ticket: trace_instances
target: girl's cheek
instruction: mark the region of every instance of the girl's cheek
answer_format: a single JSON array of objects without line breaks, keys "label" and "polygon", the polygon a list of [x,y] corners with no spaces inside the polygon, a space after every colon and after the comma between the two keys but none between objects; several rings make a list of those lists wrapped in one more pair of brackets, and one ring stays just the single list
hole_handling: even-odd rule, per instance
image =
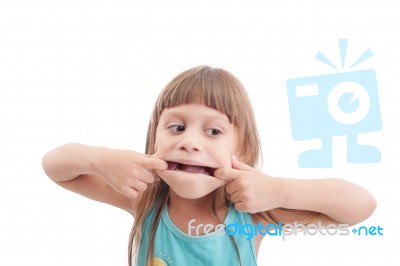
[{"label": "girl's cheek", "polygon": [[232,154],[233,154],[230,149],[229,151],[225,152],[220,158],[224,158],[223,163],[222,161],[222,165],[226,168],[230,168],[232,165]]}]

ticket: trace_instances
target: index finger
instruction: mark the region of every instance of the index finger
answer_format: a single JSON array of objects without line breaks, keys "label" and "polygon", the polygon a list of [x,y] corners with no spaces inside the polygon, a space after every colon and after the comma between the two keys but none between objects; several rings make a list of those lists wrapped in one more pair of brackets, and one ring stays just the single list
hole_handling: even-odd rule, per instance
[{"label": "index finger", "polygon": [[148,157],[149,158],[145,158],[141,165],[147,169],[161,170],[165,170],[169,167],[168,166],[167,162],[161,159]]},{"label": "index finger", "polygon": [[214,177],[227,180],[232,180],[236,179],[239,175],[239,171],[234,169],[218,168],[220,169],[215,170],[214,173]]}]

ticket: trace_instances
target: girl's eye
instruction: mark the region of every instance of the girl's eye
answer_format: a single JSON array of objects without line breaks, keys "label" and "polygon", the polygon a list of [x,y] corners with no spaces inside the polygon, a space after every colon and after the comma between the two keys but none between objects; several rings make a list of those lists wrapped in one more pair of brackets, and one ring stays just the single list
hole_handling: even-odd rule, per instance
[{"label": "girl's eye", "polygon": [[171,125],[173,126],[169,126],[168,129],[173,132],[176,133],[177,133],[181,132],[185,130],[185,127],[181,125]]},{"label": "girl's eye", "polygon": [[213,128],[209,128],[211,129],[207,129],[206,132],[207,133],[210,135],[216,136],[217,135],[218,135],[222,133],[220,130]]}]

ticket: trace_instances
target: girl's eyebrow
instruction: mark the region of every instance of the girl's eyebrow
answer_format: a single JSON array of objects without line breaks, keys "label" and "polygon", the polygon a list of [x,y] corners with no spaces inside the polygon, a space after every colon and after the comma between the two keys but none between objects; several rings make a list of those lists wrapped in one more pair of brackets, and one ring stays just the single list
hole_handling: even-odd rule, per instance
[{"label": "girl's eyebrow", "polygon": [[[203,114],[203,118],[204,116],[206,120],[210,120],[214,122],[221,122],[229,125],[230,123],[226,115],[220,114]],[[194,115],[192,114],[188,114],[187,112],[178,110],[168,110],[167,112],[166,110],[165,118],[177,117],[178,118],[183,118]],[[198,117],[197,115],[196,118]]]}]

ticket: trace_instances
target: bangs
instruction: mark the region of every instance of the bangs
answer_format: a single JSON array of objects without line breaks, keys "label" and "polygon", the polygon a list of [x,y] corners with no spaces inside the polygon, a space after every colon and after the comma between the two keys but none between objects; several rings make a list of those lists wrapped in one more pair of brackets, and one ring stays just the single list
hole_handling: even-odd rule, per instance
[{"label": "bangs", "polygon": [[242,102],[237,96],[241,96],[240,82],[231,74],[224,70],[218,69],[214,69],[210,67],[199,67],[186,72],[183,72],[170,82],[162,92],[156,103],[156,107],[159,116],[165,108],[169,108],[185,104],[195,103],[204,105],[208,107],[216,110],[226,115],[231,123],[237,125],[238,109],[235,104]]}]

